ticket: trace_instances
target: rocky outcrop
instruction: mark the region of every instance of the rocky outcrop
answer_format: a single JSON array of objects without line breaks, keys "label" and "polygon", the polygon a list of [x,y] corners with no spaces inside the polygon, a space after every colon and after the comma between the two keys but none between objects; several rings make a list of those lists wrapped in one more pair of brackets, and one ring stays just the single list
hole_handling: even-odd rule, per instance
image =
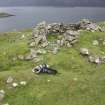
[{"label": "rocky outcrop", "polygon": [[[64,35],[64,39],[66,39],[70,41],[72,41],[77,38],[78,33],[76,33],[80,30],[84,30],[93,31],[91,32],[96,31],[102,31],[101,27],[99,26],[95,23],[88,21],[90,20],[84,19],[79,22],[74,24],[55,23],[49,24],[45,23],[47,22],[42,22],[40,23],[33,29],[32,38],[30,45],[31,47],[35,46],[39,46],[39,45],[43,47],[46,47],[48,44],[47,36],[50,34],[53,34]],[[69,45],[68,43],[67,45]],[[68,38],[70,39],[67,39]]]},{"label": "rocky outcrop", "polygon": [[81,48],[80,51],[81,55],[85,56],[89,56],[90,54],[89,50],[86,48]]},{"label": "rocky outcrop", "polygon": [[88,19],[85,19],[81,20],[78,24],[79,28],[77,29],[81,29],[90,31],[94,32],[95,31],[102,31],[103,29],[95,23],[88,20]]},{"label": "rocky outcrop", "polygon": [[[95,31],[102,31],[101,27],[97,25],[97,24],[86,19],[84,19],[79,22],[72,24],[56,23],[49,24],[45,22],[42,22],[37,25],[33,30],[32,37],[30,41],[30,49],[34,49],[35,50],[30,50],[30,54],[28,54],[28,55],[24,57],[20,56],[19,58],[27,60],[37,59],[39,57],[36,55],[44,54],[46,52],[52,52],[53,54],[57,54],[59,48],[63,46],[65,46],[69,48],[78,41],[79,33],[80,30],[85,30],[94,32]],[[54,39],[57,41],[48,41],[48,36],[50,35],[54,35],[52,34],[57,35],[57,39]],[[98,45],[98,43],[95,39],[95,41],[93,41],[93,45]],[[44,49],[47,50],[43,52],[41,49]],[[80,51],[83,53],[84,53],[84,51]],[[87,49],[83,49],[81,50],[85,50]],[[60,38],[58,37],[59,35],[60,37]],[[41,54],[38,54],[39,53]]]},{"label": "rocky outcrop", "polygon": [[48,31],[46,22],[41,22],[43,23],[39,23],[33,30],[32,39],[33,40],[30,44],[31,46],[35,46],[42,45],[44,43],[46,43],[47,46],[47,39]]},{"label": "rocky outcrop", "polygon": [[77,43],[78,35],[79,37],[79,32],[75,31],[68,30],[68,32],[67,30],[64,34],[64,36],[62,40],[63,42],[64,40],[64,44],[68,47],[71,47],[76,41]]}]

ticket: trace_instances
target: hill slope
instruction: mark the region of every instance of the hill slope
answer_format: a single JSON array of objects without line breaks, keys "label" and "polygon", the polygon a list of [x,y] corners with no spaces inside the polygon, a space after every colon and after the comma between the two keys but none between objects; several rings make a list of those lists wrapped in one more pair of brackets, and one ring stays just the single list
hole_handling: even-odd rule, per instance
[{"label": "hill slope", "polygon": [[[25,61],[17,60],[13,61],[13,57],[19,54],[24,54],[28,52],[29,51],[28,46],[27,44],[31,34],[31,30],[25,30],[27,31],[16,32],[12,32],[8,33],[0,34],[0,89],[4,89],[6,93],[6,95],[3,101],[3,104],[7,102],[11,105],[85,105],[98,105],[104,105],[105,101],[105,66],[104,64],[98,65],[92,64],[87,61],[84,57],[80,55],[79,50],[82,47],[88,48],[92,53],[98,55],[102,55],[105,50],[104,45],[103,47],[100,43],[98,46],[93,46],[92,43],[93,40],[101,38],[105,38],[105,33],[101,32],[81,32],[81,35],[79,39],[79,42],[75,44],[72,48],[62,48],[59,53],[55,55],[48,53],[44,55],[44,59],[38,63],[36,63],[32,61]],[[34,66],[39,64],[45,62],[49,64],[59,72],[60,74],[53,76],[45,74],[43,75],[37,75],[33,73],[31,71]],[[25,86],[21,86],[14,88],[11,89],[6,83],[8,76],[12,76],[18,84],[21,81],[27,81],[27,85]],[[21,36],[25,35],[25,37],[24,38]]]}]

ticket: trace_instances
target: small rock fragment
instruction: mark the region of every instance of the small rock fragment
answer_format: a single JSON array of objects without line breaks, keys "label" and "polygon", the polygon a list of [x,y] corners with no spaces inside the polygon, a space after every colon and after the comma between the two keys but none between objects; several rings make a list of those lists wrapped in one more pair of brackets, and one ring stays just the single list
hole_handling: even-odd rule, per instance
[{"label": "small rock fragment", "polygon": [[53,54],[57,54],[57,53],[59,49],[56,47],[53,49]]},{"label": "small rock fragment", "polygon": [[4,90],[0,90],[0,101],[2,101],[4,99],[5,95],[5,91]]},{"label": "small rock fragment", "polygon": [[12,83],[13,82],[13,78],[10,76],[9,76],[6,82],[8,84]]},{"label": "small rock fragment", "polygon": [[105,41],[104,40],[102,44],[103,44],[104,47],[105,45]]},{"label": "small rock fragment", "polygon": [[99,57],[95,59],[95,63],[98,64],[102,63],[101,62],[99,58]]},{"label": "small rock fragment", "polygon": [[93,63],[95,59],[94,58],[93,56],[89,56],[89,58],[88,56],[89,62]]},{"label": "small rock fragment", "polygon": [[18,83],[14,82],[12,85],[14,88],[18,86]]},{"label": "small rock fragment", "polygon": [[24,86],[28,83],[25,81],[21,81],[20,84]]},{"label": "small rock fragment", "polygon": [[81,47],[80,52],[82,55],[87,55],[88,56],[90,54],[87,48],[82,48]]},{"label": "small rock fragment", "polygon": [[69,43],[67,43],[67,47],[70,48],[73,46]]},{"label": "small rock fragment", "polygon": [[99,64],[103,62],[101,60],[100,57],[97,57],[89,56],[89,61],[92,63]]},{"label": "small rock fragment", "polygon": [[38,54],[46,54],[46,51],[44,49],[40,49],[35,52]]},{"label": "small rock fragment", "polygon": [[4,103],[6,104],[1,104],[4,105],[9,105],[9,103]]},{"label": "small rock fragment", "polygon": [[47,80],[49,82],[52,80]]},{"label": "small rock fragment", "polygon": [[75,77],[75,78],[72,79],[75,81],[77,81],[79,79]]},{"label": "small rock fragment", "polygon": [[18,55],[18,57],[16,57],[20,60],[24,60],[24,56],[22,55]]},{"label": "small rock fragment", "polygon": [[95,46],[99,45],[99,43],[96,39],[95,41],[94,39],[93,44]]}]

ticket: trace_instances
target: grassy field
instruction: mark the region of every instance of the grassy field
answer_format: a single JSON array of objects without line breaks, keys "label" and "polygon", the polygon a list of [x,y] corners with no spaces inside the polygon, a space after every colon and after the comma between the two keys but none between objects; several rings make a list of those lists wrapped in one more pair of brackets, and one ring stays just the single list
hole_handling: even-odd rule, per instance
[{"label": "grassy field", "polygon": [[[77,43],[71,48],[63,48],[55,55],[48,53],[45,55],[43,61],[39,62],[40,63],[35,63],[31,61],[22,61],[18,60],[14,61],[13,60],[12,58],[19,54],[24,54],[30,51],[27,44],[31,34],[31,30],[25,30],[27,31],[15,32],[1,33],[0,36],[0,89],[4,89],[6,93],[6,95],[3,101],[3,103],[7,102],[11,105],[105,105],[105,64],[96,65],[88,62],[87,59],[80,55],[79,50],[83,47],[88,48],[91,53],[95,55],[104,55],[105,53],[105,47],[101,43],[97,46],[93,46],[92,43],[93,40],[97,40],[100,38],[105,38],[105,33],[103,32],[89,32],[85,31],[81,33],[78,43]],[[47,63],[57,70],[58,70],[59,74],[53,76],[45,74],[43,75],[37,75],[32,73],[32,68],[37,65],[44,62],[44,63]],[[27,85],[11,89],[9,89],[6,83],[8,76],[10,76],[14,77],[17,82],[24,80],[27,81]],[[25,38],[22,38],[23,33],[25,36]]]}]

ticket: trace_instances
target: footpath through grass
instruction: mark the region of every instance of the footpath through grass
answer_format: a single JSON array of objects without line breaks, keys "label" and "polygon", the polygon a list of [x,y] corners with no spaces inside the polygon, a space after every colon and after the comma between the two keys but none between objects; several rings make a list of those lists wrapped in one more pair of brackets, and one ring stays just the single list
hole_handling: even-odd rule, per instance
[{"label": "footpath through grass", "polygon": [[[11,105],[105,105],[105,64],[97,65],[89,63],[84,57],[80,55],[79,50],[81,48],[88,48],[91,53],[95,55],[104,55],[105,53],[105,47],[101,43],[97,46],[93,46],[92,43],[93,40],[97,40],[100,38],[105,38],[105,33],[101,32],[81,32],[81,34],[78,43],[77,43],[71,48],[63,48],[55,55],[48,53],[44,56],[44,60],[38,63],[34,63],[31,61],[22,61],[18,60],[14,61],[11,59],[15,56],[19,54],[24,54],[28,52],[29,51],[27,43],[29,38],[31,34],[31,31],[24,31],[20,32],[12,32],[8,33],[0,34],[0,90],[3,89],[6,91],[6,97],[4,98],[4,102],[8,102]],[[45,74],[43,75],[37,75],[33,74],[31,70],[34,66],[43,62],[47,63],[57,70],[58,70],[59,74],[53,76]],[[17,82],[24,80],[27,81],[27,85],[23,87],[19,87],[11,89],[7,88],[6,82],[5,82],[8,77],[9,76],[10,76],[14,77]],[[22,38],[23,34],[26,37]]]}]

